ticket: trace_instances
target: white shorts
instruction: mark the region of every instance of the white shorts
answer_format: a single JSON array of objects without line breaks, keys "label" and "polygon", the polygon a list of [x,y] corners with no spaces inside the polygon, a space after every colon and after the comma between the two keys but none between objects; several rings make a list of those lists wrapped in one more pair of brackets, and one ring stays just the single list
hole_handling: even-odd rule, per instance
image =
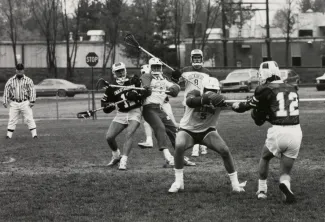
[{"label": "white shorts", "polygon": [[137,109],[133,109],[128,112],[121,112],[117,111],[117,113],[113,121],[116,122],[123,124],[129,124],[129,121],[132,120],[136,121],[140,123],[142,118],[142,116],[140,108],[135,108]]},{"label": "white shorts", "polygon": [[270,128],[268,129],[267,136],[265,143],[266,146],[273,155],[280,158],[282,154],[290,158],[297,158],[300,149],[302,138],[302,133],[300,125],[298,124],[299,125],[294,125],[284,126],[274,125]]}]

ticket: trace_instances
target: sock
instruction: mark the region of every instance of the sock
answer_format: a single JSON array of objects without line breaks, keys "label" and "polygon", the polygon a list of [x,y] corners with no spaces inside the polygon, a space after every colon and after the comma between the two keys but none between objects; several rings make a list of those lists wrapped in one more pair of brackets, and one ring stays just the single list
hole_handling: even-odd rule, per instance
[{"label": "sock", "polygon": [[284,183],[286,185],[290,192],[292,192],[291,189],[290,179],[291,179],[289,175],[285,174],[286,175],[281,175],[280,178],[280,183]]},{"label": "sock", "polygon": [[32,133],[32,137],[37,136],[37,132],[35,127],[34,129],[30,129],[31,133]]},{"label": "sock", "polygon": [[258,182],[258,190],[261,191],[265,191],[263,192],[267,193],[267,180],[263,180],[259,179]]},{"label": "sock", "polygon": [[10,130],[10,132],[8,129],[7,134],[7,136],[10,138],[12,138],[13,133],[14,132]]},{"label": "sock", "polygon": [[163,148],[163,153],[166,160],[170,160],[172,157],[171,153],[170,153],[169,149],[165,148],[164,150]]},{"label": "sock", "polygon": [[175,182],[178,183],[182,184],[184,182],[183,175],[183,169],[174,169],[175,173]]},{"label": "sock", "polygon": [[146,144],[147,143],[153,144],[153,141],[152,136],[147,136],[146,140]]},{"label": "sock", "polygon": [[112,154],[115,159],[119,158],[120,154],[120,150],[118,148],[116,151],[112,151]]},{"label": "sock", "polygon": [[237,175],[237,171],[233,172],[235,173],[227,174],[229,175],[232,186],[233,187],[239,186],[238,176]]}]

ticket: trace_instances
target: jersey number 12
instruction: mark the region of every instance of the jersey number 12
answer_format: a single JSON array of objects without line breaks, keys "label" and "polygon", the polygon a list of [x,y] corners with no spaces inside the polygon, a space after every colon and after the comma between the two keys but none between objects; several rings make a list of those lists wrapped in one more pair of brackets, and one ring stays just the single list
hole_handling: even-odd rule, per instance
[{"label": "jersey number 12", "polygon": [[279,104],[279,109],[276,113],[276,116],[281,117],[291,116],[295,116],[299,115],[298,102],[298,97],[297,93],[293,92],[291,92],[288,94],[289,106],[289,110],[286,110],[285,107],[285,99],[284,94],[283,92],[279,92],[277,95],[277,100]]}]

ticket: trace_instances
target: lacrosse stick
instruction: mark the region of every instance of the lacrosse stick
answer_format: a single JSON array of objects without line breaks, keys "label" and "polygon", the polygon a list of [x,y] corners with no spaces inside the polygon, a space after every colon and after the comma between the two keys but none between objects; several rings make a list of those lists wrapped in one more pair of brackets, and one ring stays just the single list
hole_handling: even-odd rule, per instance
[{"label": "lacrosse stick", "polygon": [[[145,88],[139,87],[128,86],[116,85],[109,85],[110,87],[121,88],[131,89],[140,90],[145,90]],[[168,92],[170,91],[156,89],[152,89],[153,92]]]},{"label": "lacrosse stick", "polygon": [[[300,102],[304,102],[317,101],[325,101],[325,98],[305,98],[299,99]],[[225,100],[226,103],[230,103],[241,102],[245,102],[248,100]]]},{"label": "lacrosse stick", "polygon": [[[133,47],[137,48],[141,50],[153,58],[157,58],[157,57],[150,53],[142,47],[140,45],[132,34],[127,34],[124,39],[124,42],[128,45],[132,47]],[[162,64],[163,64],[172,71],[176,71],[174,69],[162,61],[160,60]]]},{"label": "lacrosse stick", "polygon": [[[77,118],[80,119],[86,119],[90,117],[94,116],[94,114],[98,111],[102,110],[106,107],[100,107],[100,108],[93,110],[89,110],[77,113]],[[120,103],[124,102],[127,100],[123,100],[119,101],[113,104],[116,106]]]}]

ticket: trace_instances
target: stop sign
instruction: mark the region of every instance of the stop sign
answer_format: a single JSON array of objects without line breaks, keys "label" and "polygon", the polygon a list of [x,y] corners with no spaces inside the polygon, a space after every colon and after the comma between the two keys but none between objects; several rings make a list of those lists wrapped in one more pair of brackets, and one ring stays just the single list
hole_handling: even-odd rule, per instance
[{"label": "stop sign", "polygon": [[89,66],[93,67],[94,65],[95,67],[98,62],[98,57],[96,53],[94,52],[89,52],[86,56],[86,62]]}]

